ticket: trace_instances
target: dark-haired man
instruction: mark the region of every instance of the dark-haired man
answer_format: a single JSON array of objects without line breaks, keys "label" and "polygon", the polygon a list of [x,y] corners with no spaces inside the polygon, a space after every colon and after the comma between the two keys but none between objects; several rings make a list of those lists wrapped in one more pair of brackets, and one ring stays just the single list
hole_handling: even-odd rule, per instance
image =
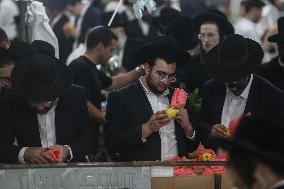
[{"label": "dark-haired man", "polygon": [[54,163],[54,161],[48,153],[48,149],[57,149],[60,154],[58,161],[60,163],[70,161],[86,161],[85,156],[91,153],[95,150],[93,144],[93,129],[87,111],[85,93],[82,87],[72,85],[72,73],[65,64],[54,58],[44,55],[38,55],[27,59],[16,65],[12,72],[11,81],[14,91],[17,95],[7,101],[6,106],[2,107],[0,117],[1,122],[0,143],[1,152],[0,161],[6,163],[18,163],[39,164]]},{"label": "dark-haired man", "polygon": [[129,86],[118,91],[114,91],[109,95],[107,108],[105,130],[105,144],[110,153],[115,160],[122,161],[138,161],[165,160],[178,155],[183,156],[195,149],[195,141],[190,139],[194,133],[193,128],[189,120],[188,114],[186,109],[182,109],[177,115],[174,120],[170,120],[166,114],[166,110],[169,106],[170,91],[169,86],[176,81],[175,71],[177,66],[181,65],[188,59],[189,55],[187,52],[176,45],[172,38],[163,36],[140,48],[137,52],[136,57],[144,64],[145,72],[145,76]]},{"label": "dark-haired man", "polygon": [[[244,117],[238,127],[233,137],[224,139],[220,138],[215,139],[218,146],[229,151],[229,160],[227,166],[228,174],[232,182],[233,188],[254,189],[284,189],[284,165],[282,160],[284,159],[283,142],[279,139],[283,137],[284,130],[282,125],[280,126],[274,125],[264,120],[250,116],[248,117]],[[269,139],[269,142],[265,139]]]},{"label": "dark-haired man", "polygon": [[284,97],[282,91],[275,87],[268,81],[259,76],[254,74],[263,58],[264,54],[260,44],[255,41],[236,34],[231,34],[225,38],[223,42],[218,46],[212,49],[207,55],[204,62],[204,67],[210,77],[214,78],[204,85],[204,90],[200,115],[200,125],[198,127],[203,134],[202,141],[207,147],[215,149],[215,145],[207,142],[211,136],[226,138],[227,136],[226,131],[232,119],[248,114],[255,116],[261,117],[273,123],[282,125],[283,121],[283,109]]}]

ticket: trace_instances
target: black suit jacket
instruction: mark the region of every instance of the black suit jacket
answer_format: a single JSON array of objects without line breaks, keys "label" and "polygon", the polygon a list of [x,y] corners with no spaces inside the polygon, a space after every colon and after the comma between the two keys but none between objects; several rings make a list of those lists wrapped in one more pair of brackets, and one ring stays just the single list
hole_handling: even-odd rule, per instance
[{"label": "black suit jacket", "polygon": [[[252,83],[244,112],[244,115],[250,112],[254,116],[273,123],[279,125],[283,125],[284,121],[284,99],[283,92],[277,88],[268,81],[257,75],[254,75]],[[222,112],[226,94],[226,88],[224,83],[214,80],[210,80],[205,84],[203,92],[202,103],[200,114],[200,122],[194,126],[199,132],[201,139],[201,141],[206,147],[215,149],[216,148],[214,144],[210,143],[210,136],[211,130],[213,125],[221,123]]]},{"label": "black suit jacket", "polygon": [[[121,90],[110,93],[108,100],[106,119],[106,123],[104,127],[105,131],[105,144],[111,155],[117,154],[119,161],[132,161],[134,160],[139,161],[161,160],[161,142],[159,133],[154,133],[147,138],[147,142],[142,143],[142,124],[146,123],[152,115],[153,113],[151,106],[143,89],[139,81],[138,81],[133,84]],[[178,155],[182,156],[195,150],[198,144],[198,140],[192,141],[186,137],[183,131],[179,125],[175,122],[175,129],[178,151]]]},{"label": "black suit jacket", "polygon": [[58,40],[59,50],[59,59],[65,63],[69,55],[72,51],[72,46],[74,42],[74,39],[72,38],[66,37],[63,31],[64,25],[69,22],[69,18],[64,14],[62,14],[62,15],[60,18],[52,28]]},{"label": "black suit jacket", "polygon": [[269,62],[261,65],[258,71],[258,74],[264,78],[268,80],[272,83],[277,87],[282,90],[284,90],[284,67],[280,66],[279,61],[279,57],[277,56]]},{"label": "black suit jacket", "polygon": [[80,29],[80,33],[79,42],[78,44],[83,43],[85,40],[85,38],[89,29],[94,27],[100,25],[101,17],[101,13],[99,9],[91,5],[90,5],[86,12],[83,16],[82,24]]},{"label": "black suit jacket", "polygon": [[[73,84],[64,95],[59,98],[55,111],[55,123],[56,143],[60,145],[69,145],[72,150],[73,156],[72,161],[81,161],[85,159],[84,156],[94,151],[93,147],[94,141],[92,124],[89,118],[86,106],[86,101],[84,89]],[[37,115],[35,111],[26,101],[19,97],[15,97],[6,103],[10,106],[5,106],[5,112],[1,114],[0,149],[1,147],[0,161],[7,163],[17,163],[19,151],[23,147],[41,147],[40,135],[38,125]],[[18,146],[13,145],[15,137],[17,140]]]}]

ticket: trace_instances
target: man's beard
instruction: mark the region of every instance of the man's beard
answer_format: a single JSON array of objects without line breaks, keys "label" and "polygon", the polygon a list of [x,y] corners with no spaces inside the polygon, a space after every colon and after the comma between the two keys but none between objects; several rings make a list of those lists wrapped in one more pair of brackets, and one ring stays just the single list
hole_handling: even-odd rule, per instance
[{"label": "man's beard", "polygon": [[158,85],[154,83],[152,77],[151,79],[151,75],[148,75],[146,78],[146,82],[148,86],[152,93],[157,94],[155,95],[159,95],[163,93],[167,88],[167,87],[164,89],[159,89]]}]

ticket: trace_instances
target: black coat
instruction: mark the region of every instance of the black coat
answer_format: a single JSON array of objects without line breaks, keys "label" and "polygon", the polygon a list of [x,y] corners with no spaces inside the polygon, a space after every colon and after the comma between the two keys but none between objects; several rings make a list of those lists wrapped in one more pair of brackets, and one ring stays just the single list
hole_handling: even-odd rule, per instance
[{"label": "black coat", "polygon": [[[85,160],[84,156],[91,153],[95,150],[93,146],[94,142],[92,124],[87,111],[84,89],[80,87],[72,85],[64,95],[59,98],[55,111],[55,123],[56,143],[60,145],[69,145],[72,150],[73,156],[72,161],[80,161]],[[38,125],[37,115],[35,111],[26,101],[19,97],[15,97],[8,102],[9,106],[5,106],[5,108],[1,115],[1,120],[0,145],[1,151],[0,158],[0,162],[11,163],[17,163],[18,159],[18,155],[22,147],[41,147],[40,135]],[[18,146],[12,145],[16,137]]]},{"label": "black coat", "polygon": [[72,51],[72,46],[74,42],[74,39],[66,36],[65,35],[63,31],[64,25],[69,22],[69,19],[66,15],[62,14],[62,15],[60,18],[52,28],[58,40],[59,50],[59,59],[63,62],[65,63],[69,55]]},{"label": "black coat", "polygon": [[125,69],[129,71],[135,68],[136,67],[141,65],[142,63],[137,60],[134,56],[135,53],[139,47],[143,46],[146,42],[146,41],[138,39],[128,37],[125,44],[124,49],[124,51],[122,61],[122,65]]},{"label": "black coat", "polygon": [[150,41],[157,37],[158,35],[158,31],[154,25],[151,19],[150,19],[146,21],[149,25],[149,31],[148,35],[144,35],[137,19],[130,21],[125,28],[126,35],[131,38],[141,39],[142,40],[146,41]]},{"label": "black coat", "polygon": [[[244,115],[250,112],[254,116],[273,123],[279,125],[283,125],[284,121],[284,99],[283,92],[274,86],[268,81],[257,75],[254,75],[246,105],[244,112]],[[224,83],[214,80],[210,80],[205,84],[203,92],[202,103],[200,114],[200,122],[194,126],[199,131],[202,143],[207,147],[215,149],[215,145],[210,142],[209,138],[211,131],[213,125],[221,123],[222,112],[226,94],[226,88]]]},{"label": "black coat", "polygon": [[88,30],[96,26],[100,25],[101,19],[101,13],[99,9],[95,7],[90,5],[86,12],[83,16],[82,24],[80,30],[79,44],[84,42],[87,34]]},{"label": "black coat", "polygon": [[[151,106],[143,89],[139,81],[121,90],[113,92],[109,94],[106,116],[106,123],[104,127],[105,131],[105,144],[111,155],[117,154],[119,161],[152,161],[161,159],[161,141],[159,133],[154,133],[147,138],[147,142],[143,143],[142,140],[142,124],[146,123],[152,115],[153,113]],[[190,152],[194,151],[197,147],[199,143],[197,138],[194,142],[187,138],[182,129],[176,122],[175,125],[175,131],[179,156],[183,156]]]},{"label": "black coat", "polygon": [[279,61],[279,57],[276,57],[269,62],[265,64],[262,64],[259,69],[258,72],[259,75],[268,80],[272,83],[277,87],[282,90],[284,90],[284,67],[280,66]]}]

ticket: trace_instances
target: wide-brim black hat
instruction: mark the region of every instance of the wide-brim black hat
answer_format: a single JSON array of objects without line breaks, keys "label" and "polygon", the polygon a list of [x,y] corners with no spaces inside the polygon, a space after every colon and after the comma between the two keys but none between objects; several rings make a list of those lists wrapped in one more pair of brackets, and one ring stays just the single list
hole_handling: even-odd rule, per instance
[{"label": "wide-brim black hat", "polygon": [[211,78],[225,82],[237,81],[243,79],[251,74],[255,73],[255,72],[262,61],[264,54],[261,45],[257,42],[248,38],[244,38],[243,36],[236,34],[233,34],[226,36],[222,43],[217,46],[209,51],[208,53],[204,55],[204,59],[203,64],[206,72]]},{"label": "wide-brim black hat", "polygon": [[165,34],[169,36],[171,36],[178,42],[180,46],[187,50],[194,48],[199,44],[199,39],[198,39],[194,29],[193,23],[191,18],[187,16],[181,16],[167,26],[166,32]]},{"label": "wide-brim black hat", "polygon": [[41,55],[37,55],[31,58],[27,59],[20,63],[16,65],[12,72],[11,77],[12,85],[15,92],[22,97],[31,101],[40,102],[52,100],[63,95],[66,90],[71,86],[72,80],[72,72],[64,63],[53,57],[48,56],[43,54]]},{"label": "wide-brim black hat", "polygon": [[280,17],[277,21],[278,25],[277,23],[278,33],[269,37],[268,40],[270,42],[284,42],[284,17]]},{"label": "wide-brim black hat", "polygon": [[39,40],[34,40],[31,44],[31,45],[39,56],[39,54],[43,54],[53,57],[55,57],[55,48],[49,43],[45,41]]},{"label": "wide-brim black hat", "polygon": [[166,7],[162,9],[161,8],[160,15],[153,18],[153,23],[156,28],[163,34],[165,34],[166,27],[174,21],[181,16],[181,12],[173,8],[169,7]]},{"label": "wide-brim black hat", "polygon": [[20,56],[9,49],[4,48],[0,47],[0,59],[7,59],[17,62],[21,60],[21,57]]},{"label": "wide-brim black hat", "polygon": [[22,41],[13,41],[12,40],[11,45],[9,49],[20,56],[24,59],[25,58],[30,58],[36,55],[36,52],[34,48],[29,43]]},{"label": "wide-brim black hat", "polygon": [[215,10],[211,10],[197,15],[193,18],[193,23],[197,32],[199,33],[200,28],[203,23],[211,21],[217,24],[220,30],[224,31],[226,35],[235,33],[234,32],[234,28],[233,26],[224,14],[219,11]]},{"label": "wide-brim black hat", "polygon": [[178,46],[176,42],[172,37],[168,36],[159,36],[151,42],[145,45],[138,49],[137,50],[134,55],[136,59],[140,61],[141,65],[152,60],[159,57],[161,58],[168,57],[174,61],[176,63],[177,67],[181,66],[189,60],[190,60],[190,56],[189,53],[179,46]]},{"label": "wide-brim black hat", "polygon": [[277,165],[284,168],[284,147],[283,149],[284,142],[280,139],[283,137],[284,129],[281,125],[274,125],[270,123],[265,120],[260,119],[250,116],[243,117],[234,134],[232,138],[220,138],[218,137],[212,138],[211,142],[222,148],[227,150],[230,152],[239,150],[245,153],[248,153],[248,155],[252,155],[272,164]]}]

